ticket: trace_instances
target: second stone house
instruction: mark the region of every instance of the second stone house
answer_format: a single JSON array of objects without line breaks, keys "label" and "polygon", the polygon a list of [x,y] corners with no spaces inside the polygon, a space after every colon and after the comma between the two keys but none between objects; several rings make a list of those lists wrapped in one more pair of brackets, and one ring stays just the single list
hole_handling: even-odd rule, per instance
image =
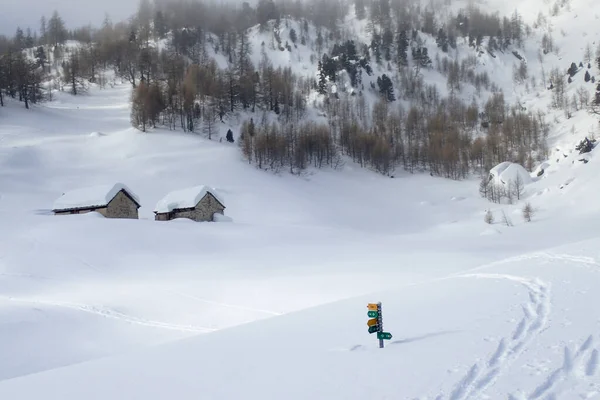
[{"label": "second stone house", "polygon": [[179,218],[185,218],[200,222],[207,222],[215,220],[214,214],[219,214],[224,215],[225,206],[223,200],[216,190],[210,187],[202,185],[172,192],[165,196],[156,206],[154,212],[156,221],[168,221]]}]

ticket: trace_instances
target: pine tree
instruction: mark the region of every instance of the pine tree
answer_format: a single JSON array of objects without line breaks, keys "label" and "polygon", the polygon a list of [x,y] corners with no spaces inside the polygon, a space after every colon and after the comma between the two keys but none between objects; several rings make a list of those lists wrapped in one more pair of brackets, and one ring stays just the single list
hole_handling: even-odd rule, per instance
[{"label": "pine tree", "polygon": [[440,28],[436,39],[436,43],[439,48],[441,48],[442,51],[447,53],[448,51],[448,39],[443,29],[441,28]]},{"label": "pine tree", "polygon": [[229,129],[226,135],[226,140],[231,143],[235,143],[234,142],[233,132]]},{"label": "pine tree", "polygon": [[47,35],[48,37],[47,28],[47,24],[46,17],[42,16],[40,20],[40,40],[42,45],[46,45],[47,43]]},{"label": "pine tree", "polygon": [[70,90],[73,95],[77,95],[78,94],[86,91],[85,79],[84,76],[84,69],[82,63],[82,58],[79,51],[73,51],[70,56],[68,60],[63,62],[62,66],[64,74],[63,77],[64,83],[70,86]]},{"label": "pine tree", "polygon": [[67,37],[67,31],[64,22],[60,16],[57,11],[54,11],[48,23],[47,29],[49,38],[49,44],[56,46],[63,43]]},{"label": "pine tree", "polygon": [[166,23],[164,15],[161,10],[157,10],[155,13],[153,23],[154,35],[156,39],[162,39],[165,37],[168,30],[166,24]]},{"label": "pine tree", "polygon": [[409,45],[408,37],[407,36],[406,31],[402,30],[398,36],[397,44],[397,48],[398,64],[404,66],[408,66],[408,56],[407,52]]},{"label": "pine tree", "polygon": [[297,43],[297,34],[295,30],[295,29],[292,28],[290,31],[289,36],[290,39],[294,45]]},{"label": "pine tree", "polygon": [[44,70],[45,68],[47,58],[43,47],[42,46],[38,46],[36,50],[35,55],[36,61],[38,66]]},{"label": "pine tree", "polygon": [[318,90],[319,94],[324,95],[327,93],[327,82],[325,73],[323,69],[323,65],[321,61],[319,61],[318,66],[318,75],[319,79],[318,82]]},{"label": "pine tree", "polygon": [[19,27],[17,27],[17,28],[14,39],[13,38],[14,44],[17,50],[21,50],[25,48],[26,44],[25,43],[25,38],[23,30]]},{"label": "pine tree", "polygon": [[393,84],[390,78],[385,74],[377,79],[377,82],[381,96],[389,102],[396,101],[394,93]]},{"label": "pine tree", "polygon": [[568,70],[568,74],[572,77],[577,73],[578,69],[577,64],[576,64],[573,62]]}]

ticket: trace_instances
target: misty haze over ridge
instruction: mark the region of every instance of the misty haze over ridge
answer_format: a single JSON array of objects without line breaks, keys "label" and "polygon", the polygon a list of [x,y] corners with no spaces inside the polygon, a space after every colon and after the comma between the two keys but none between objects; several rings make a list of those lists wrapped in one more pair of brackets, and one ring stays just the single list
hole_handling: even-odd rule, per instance
[{"label": "misty haze over ridge", "polygon": [[[42,15],[50,17],[55,9],[65,21],[68,30],[89,24],[93,26],[100,26],[107,13],[114,22],[120,22],[129,18],[136,12],[140,0],[104,0],[100,1],[88,0],[2,0],[2,13],[0,13],[0,35],[13,36],[18,26],[25,31],[28,27],[35,31],[39,31],[39,22]],[[218,3],[225,2],[242,3],[242,0],[217,0]],[[253,4],[257,1],[246,0],[249,4]]]},{"label": "misty haze over ridge", "polygon": [[0,15],[0,34],[13,35],[18,26],[25,30],[29,27],[34,31],[39,30],[39,22],[42,15],[51,16],[53,11],[57,10],[66,23],[69,30],[90,23],[95,26],[99,26],[107,13],[113,21],[121,21],[132,15],[137,8],[138,0],[104,0],[100,1],[84,0],[3,0],[3,11]]}]

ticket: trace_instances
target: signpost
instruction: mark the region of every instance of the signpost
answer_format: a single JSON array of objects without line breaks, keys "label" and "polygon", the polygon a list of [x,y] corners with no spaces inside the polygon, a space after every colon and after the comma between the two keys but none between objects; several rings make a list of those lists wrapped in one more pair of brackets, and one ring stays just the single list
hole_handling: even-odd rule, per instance
[{"label": "signpost", "polygon": [[381,302],[376,303],[369,303],[367,306],[368,310],[369,310],[367,314],[370,319],[367,322],[369,334],[377,333],[377,337],[379,341],[379,347],[384,349],[384,340],[389,340],[392,338],[392,334],[388,332],[383,332],[382,307]]}]

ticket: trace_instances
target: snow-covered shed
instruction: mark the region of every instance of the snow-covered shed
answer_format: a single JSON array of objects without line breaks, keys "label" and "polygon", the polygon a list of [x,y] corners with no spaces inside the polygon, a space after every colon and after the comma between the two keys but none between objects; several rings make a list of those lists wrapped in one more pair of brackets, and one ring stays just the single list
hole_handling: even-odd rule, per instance
[{"label": "snow-covered shed", "polygon": [[215,189],[207,186],[202,185],[194,187],[175,191],[165,196],[155,207],[155,220],[160,221],[167,221],[179,218],[187,218],[198,222],[207,221],[214,221],[214,215],[219,214],[224,215],[225,206],[222,198]]},{"label": "snow-covered shed", "polygon": [[82,214],[92,212],[97,212],[107,218],[138,219],[138,210],[141,207],[139,197],[125,185],[121,183],[117,183],[113,185],[102,185],[83,188],[64,193],[63,195],[54,202],[53,209],[54,215]]},{"label": "snow-covered shed", "polygon": [[532,182],[532,178],[530,174],[522,165],[509,162],[504,162],[499,164],[490,170],[489,181],[499,185],[507,186],[512,183],[514,185],[519,180],[520,185],[525,185]]}]

